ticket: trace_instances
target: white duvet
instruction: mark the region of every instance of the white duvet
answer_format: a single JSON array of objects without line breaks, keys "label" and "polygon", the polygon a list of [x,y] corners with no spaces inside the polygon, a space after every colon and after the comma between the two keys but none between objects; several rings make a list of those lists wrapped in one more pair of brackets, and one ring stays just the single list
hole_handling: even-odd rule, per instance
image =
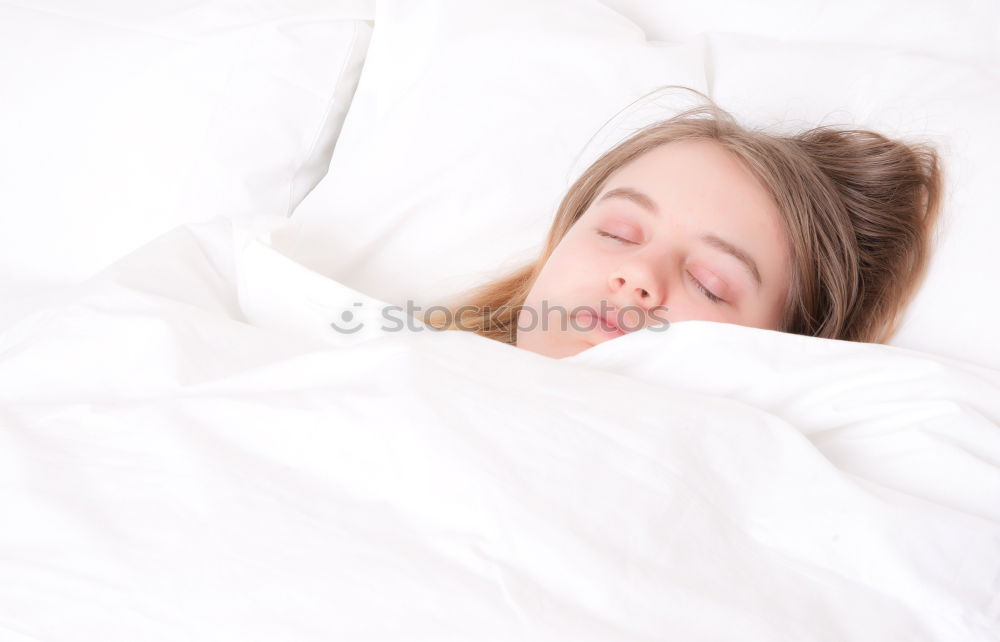
[{"label": "white duvet", "polygon": [[[900,348],[817,339],[709,322],[678,322],[662,333],[642,330],[559,361],[464,333],[384,329],[379,302],[300,266],[269,248],[268,229],[236,229],[222,219],[174,229],[3,333],[0,346],[0,641],[573,640],[998,640],[1000,622],[1000,372]],[[346,335],[330,328],[347,317],[362,330]]]}]

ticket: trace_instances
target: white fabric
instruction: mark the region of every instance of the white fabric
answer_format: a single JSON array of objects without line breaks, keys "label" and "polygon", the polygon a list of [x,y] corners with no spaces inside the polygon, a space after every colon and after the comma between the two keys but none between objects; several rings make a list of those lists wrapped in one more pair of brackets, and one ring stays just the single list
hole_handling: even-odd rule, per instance
[{"label": "white fabric", "polygon": [[[647,42],[684,4],[651,2],[625,17],[589,0],[379,1],[371,52],[340,138],[336,135],[365,54],[372,4],[305,0],[75,3],[37,0],[0,5],[0,212],[0,314],[9,319],[47,305],[0,332],[0,640],[14,642],[432,640],[959,640],[1000,641],[1000,368],[992,331],[996,301],[972,293],[996,274],[994,209],[997,78],[989,59],[990,5],[960,4],[922,23],[908,13],[879,32],[868,20],[882,10],[855,3],[754,4],[761,16],[793,16],[773,29],[750,10],[706,2],[674,22],[679,43]],[[647,91],[670,82],[703,89],[750,121],[812,122],[843,106],[843,121],[877,123],[944,141],[951,174],[949,235],[907,329],[913,349],[823,340],[710,322],[685,322],[616,339],[557,361],[469,334],[433,332],[417,322],[394,330],[405,300],[426,304],[532,253],[565,189],[594,154],[673,103],[641,105],[606,124],[608,117]],[[170,230],[83,284],[72,284],[132,246]],[[858,16],[857,39],[832,42],[847,32],[842,10]],[[282,219],[322,176],[333,151],[331,170],[288,221]],[[919,28],[941,37],[918,48]]]},{"label": "white fabric", "polygon": [[71,0],[0,1],[0,205],[3,227],[0,237],[0,326],[46,300],[58,300],[58,287],[78,283],[136,247],[185,222],[208,220],[216,215],[286,217],[324,175],[359,77],[372,27],[375,0],[264,0],[252,3],[223,0],[109,0],[82,2]]},{"label": "white fabric", "polygon": [[1000,318],[1000,300],[987,289],[1000,268],[994,240],[1000,237],[1000,217],[995,215],[995,177],[1000,175],[1000,73],[1000,4],[979,2],[849,3],[774,1],[733,6],[720,0],[702,3],[610,1],[634,18],[649,19],[648,33],[679,38],[669,42],[646,40],[641,26],[596,1],[566,0],[477,3],[460,0],[382,0],[377,7],[377,25],[362,78],[328,174],[293,213],[297,228],[275,242],[291,257],[350,286],[402,306],[408,298],[428,306],[537,256],[564,192],[592,160],[640,126],[676,114],[680,94],[660,94],[632,103],[663,85],[685,85],[707,93],[745,124],[785,134],[822,124],[869,127],[895,137],[934,144],[941,152],[946,183],[944,210],[928,279],[907,311],[902,328],[890,343],[1000,368],[1000,341],[995,341],[994,319]]},{"label": "white fabric", "polygon": [[780,40],[817,43],[839,43],[890,48],[894,50],[962,60],[978,64],[991,60],[1000,63],[1000,5],[992,0],[881,0],[875,3],[864,0],[761,0],[751,3],[733,2],[729,0],[702,0],[696,3],[657,2],[648,0],[600,0],[605,4],[641,26],[650,40],[685,41],[707,32],[734,33]]},{"label": "white fabric", "polygon": [[597,2],[572,0],[518,0],[502,3],[384,1],[377,4],[376,25],[363,73],[327,175],[291,216],[296,225],[274,240],[287,255],[317,271],[384,300],[401,305],[409,298],[428,306],[452,291],[478,282],[537,250],[570,179],[571,161],[616,111],[637,97],[669,81],[706,90],[703,47],[699,42],[674,45],[646,42],[640,28]]},{"label": "white fabric", "polygon": [[345,338],[328,325],[346,311],[365,310],[358,322],[379,318],[379,302],[319,275],[275,252],[268,239],[281,228],[237,226],[224,218],[174,229],[0,336],[0,639],[26,641],[431,639],[532,640],[998,640],[1000,614],[1000,371],[895,347],[825,340],[710,322],[680,322],[661,333],[642,330],[559,361],[465,333],[375,330]]}]

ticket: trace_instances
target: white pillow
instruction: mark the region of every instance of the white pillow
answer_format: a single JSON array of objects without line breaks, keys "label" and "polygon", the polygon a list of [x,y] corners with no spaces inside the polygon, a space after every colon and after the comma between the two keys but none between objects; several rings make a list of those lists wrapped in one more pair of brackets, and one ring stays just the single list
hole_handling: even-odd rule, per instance
[{"label": "white pillow", "polygon": [[673,98],[629,105],[651,90],[672,83],[706,91],[744,123],[787,133],[826,123],[870,127],[890,135],[938,144],[944,159],[947,190],[940,248],[934,257],[929,278],[891,344],[1000,367],[1000,347],[992,327],[1000,302],[982,291],[1000,271],[1000,255],[991,246],[1000,235],[1000,217],[992,216],[993,183],[1000,170],[995,150],[1000,140],[994,113],[1000,113],[1000,82],[983,65],[850,42],[809,43],[738,34],[708,32],[682,43],[647,42],[637,26],[598,2],[513,0],[487,5],[450,0],[423,2],[381,0],[366,67],[327,176],[296,210],[289,227],[274,234],[275,248],[311,268],[381,300],[403,306],[410,300],[425,308],[537,254],[564,192],[590,162],[641,124],[670,116],[678,109]]},{"label": "white pillow", "polygon": [[976,62],[991,58],[996,62],[1000,56],[1000,4],[993,0],[785,0],[757,0],[753,2],[735,2],[731,0],[702,0],[684,3],[649,0],[601,0],[607,5],[640,25],[650,39],[666,41],[686,41],[706,32],[734,33],[801,42],[823,42],[874,46]]},{"label": "white pillow", "polygon": [[273,234],[274,247],[311,268],[381,300],[401,305],[409,298],[428,304],[500,270],[501,265],[536,252],[567,186],[572,160],[613,114],[635,98],[671,80],[705,91],[703,54],[701,44],[666,45],[646,42],[640,28],[597,2],[570,0],[512,0],[500,3],[380,0],[365,69],[326,177],[294,212],[290,226]]},{"label": "white pillow", "polygon": [[179,224],[208,220],[216,215],[286,217],[324,175],[359,77],[372,28],[375,0],[265,0],[248,4],[219,0],[105,0],[85,3],[66,0],[36,0],[23,4],[0,4],[0,208],[4,222],[0,243],[0,321],[12,319],[44,289],[79,282],[122,255]]}]

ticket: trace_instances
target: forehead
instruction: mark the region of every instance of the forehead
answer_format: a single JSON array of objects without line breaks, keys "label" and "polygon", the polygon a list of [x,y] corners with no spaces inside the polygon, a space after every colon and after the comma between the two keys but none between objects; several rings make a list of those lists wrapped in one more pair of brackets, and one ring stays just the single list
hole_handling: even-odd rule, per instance
[{"label": "forehead", "polygon": [[662,214],[675,217],[695,216],[706,224],[723,223],[740,227],[772,227],[780,222],[777,206],[769,192],[736,155],[715,141],[703,139],[677,141],[658,146],[619,168],[606,181],[595,202],[608,191],[620,187],[630,187],[649,196]]},{"label": "forehead", "polygon": [[625,164],[610,176],[604,188],[609,189],[623,184],[627,181],[641,181],[646,189],[656,192],[668,188],[675,192],[682,187],[686,193],[706,199],[734,195],[732,200],[743,201],[749,196],[758,197],[753,199],[757,204],[772,205],[770,197],[765,188],[737,156],[717,142],[705,139],[677,141],[658,146]]}]

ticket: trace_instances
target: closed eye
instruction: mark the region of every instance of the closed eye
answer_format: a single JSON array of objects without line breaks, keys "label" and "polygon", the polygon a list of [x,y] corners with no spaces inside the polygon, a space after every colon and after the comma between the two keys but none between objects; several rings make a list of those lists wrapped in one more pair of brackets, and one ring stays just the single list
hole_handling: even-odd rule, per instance
[{"label": "closed eye", "polygon": [[704,286],[698,280],[688,273],[694,283],[699,290],[710,300],[714,303],[724,303],[723,299],[715,295]]},{"label": "closed eye", "polygon": [[605,232],[602,230],[597,230],[597,234],[601,236],[613,239],[624,244],[636,244],[633,242],[627,240],[615,235]]}]

